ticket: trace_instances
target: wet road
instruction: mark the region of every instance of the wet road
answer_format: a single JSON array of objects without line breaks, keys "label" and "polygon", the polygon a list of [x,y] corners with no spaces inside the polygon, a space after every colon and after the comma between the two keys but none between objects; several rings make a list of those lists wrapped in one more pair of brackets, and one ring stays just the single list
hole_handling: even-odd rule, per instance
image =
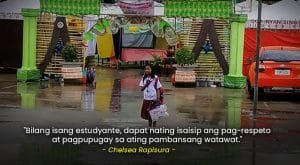
[{"label": "wet road", "polygon": [[[61,164],[94,164],[101,159],[96,148],[82,146],[78,148],[56,146],[52,147],[44,146],[42,142],[32,141],[22,133],[23,125],[69,127],[88,127],[92,126],[115,127],[145,127],[148,123],[139,117],[142,100],[142,95],[137,84],[141,77],[141,70],[122,70],[118,71],[98,68],[95,88],[74,82],[67,82],[63,84],[56,82],[16,83],[14,75],[0,74],[0,116],[1,140],[0,154],[5,156],[0,158],[11,165],[16,156],[21,161],[27,162],[37,151],[41,151],[40,157],[44,157],[47,152],[51,152],[50,157],[64,159],[54,153],[68,153],[69,157],[81,161],[62,161]],[[160,77],[165,90],[165,101],[168,107],[169,117],[159,122],[158,126],[174,127],[179,126],[183,127],[194,126],[205,128],[247,128],[252,127],[271,128],[273,132],[272,136],[264,137],[245,137],[240,145],[228,147],[224,145],[214,146],[181,146],[175,154],[165,158],[159,156],[146,158],[143,156],[139,157],[149,163],[158,163],[156,161],[181,163],[185,160],[191,160],[192,164],[219,164],[225,161],[235,164],[300,164],[300,98],[292,94],[269,95],[258,101],[258,110],[255,118],[251,109],[252,103],[243,89],[209,88],[174,88],[167,77]],[[47,157],[36,160],[33,164],[47,160],[52,163]],[[186,149],[191,150],[195,154],[187,154]],[[114,156],[106,155],[107,159]]]}]

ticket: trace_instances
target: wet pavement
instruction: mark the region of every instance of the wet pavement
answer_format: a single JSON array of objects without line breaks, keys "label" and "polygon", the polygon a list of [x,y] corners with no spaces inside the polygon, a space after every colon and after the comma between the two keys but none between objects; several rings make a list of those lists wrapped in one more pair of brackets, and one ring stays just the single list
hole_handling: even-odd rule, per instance
[{"label": "wet pavement", "polygon": [[[5,164],[96,164],[100,161],[105,161],[109,164],[118,164],[118,160],[136,159],[136,163],[160,164],[162,162],[169,164],[180,164],[184,162],[191,164],[224,164],[283,164],[296,165],[300,164],[300,100],[297,95],[287,94],[278,94],[268,95],[259,100],[257,114],[252,113],[252,101],[248,99],[245,89],[211,88],[207,87],[187,88],[174,88],[167,77],[161,77],[162,84],[165,90],[164,98],[168,108],[169,117],[158,122],[158,127],[191,127],[195,126],[203,128],[271,128],[273,132],[271,136],[256,137],[246,136],[239,145],[207,145],[195,146],[180,145],[174,153],[167,156],[154,155],[154,156],[142,155],[118,156],[117,160],[114,155],[104,154],[95,146],[82,146],[78,147],[53,145],[48,144],[47,139],[37,137],[33,138],[24,135],[23,126],[56,127],[116,127],[120,128],[131,127],[146,127],[148,122],[140,118],[140,109],[142,101],[142,93],[137,85],[141,77],[142,70],[112,70],[104,68],[96,68],[96,86],[83,85],[76,81],[63,83],[52,81],[34,82],[26,83],[16,82],[16,74],[0,74],[0,125],[1,135],[0,160]],[[60,160],[58,163],[53,160]]]}]

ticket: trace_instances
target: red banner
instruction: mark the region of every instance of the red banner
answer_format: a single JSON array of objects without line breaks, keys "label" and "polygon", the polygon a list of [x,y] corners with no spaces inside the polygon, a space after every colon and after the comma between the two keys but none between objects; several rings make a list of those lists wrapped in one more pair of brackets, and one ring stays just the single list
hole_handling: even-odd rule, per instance
[{"label": "red banner", "polygon": [[[299,29],[297,30],[272,30],[274,31],[268,30],[262,30],[261,33],[261,47],[268,46],[283,46],[300,47],[300,31]],[[256,29],[245,29],[244,42],[244,46],[243,67],[243,73],[246,77],[248,74],[248,70],[251,63],[255,60],[256,44]]]}]

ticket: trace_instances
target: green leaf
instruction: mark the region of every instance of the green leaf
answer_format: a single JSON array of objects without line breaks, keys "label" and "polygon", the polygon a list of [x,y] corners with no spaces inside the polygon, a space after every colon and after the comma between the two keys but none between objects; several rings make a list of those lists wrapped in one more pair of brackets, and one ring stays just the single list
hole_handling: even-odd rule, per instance
[{"label": "green leaf", "polygon": [[75,46],[74,46],[70,44],[65,44],[67,45],[63,48],[62,52],[62,56],[65,60],[67,62],[73,62],[73,60],[77,59],[77,52]]},{"label": "green leaf", "polygon": [[175,54],[175,60],[177,64],[182,65],[191,65],[195,63],[193,55],[189,49],[184,47],[184,48],[179,49]]}]

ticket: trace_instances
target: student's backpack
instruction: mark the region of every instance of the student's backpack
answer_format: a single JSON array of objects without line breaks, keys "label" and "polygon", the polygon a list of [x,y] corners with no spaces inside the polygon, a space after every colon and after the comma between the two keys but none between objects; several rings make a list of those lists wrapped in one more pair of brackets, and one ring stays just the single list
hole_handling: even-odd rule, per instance
[{"label": "student's backpack", "polygon": [[[160,89],[159,87],[160,97],[160,101],[164,101],[163,100],[164,89],[161,87]],[[157,91],[157,84],[159,79],[157,76],[155,79],[155,86],[154,86]]]}]

